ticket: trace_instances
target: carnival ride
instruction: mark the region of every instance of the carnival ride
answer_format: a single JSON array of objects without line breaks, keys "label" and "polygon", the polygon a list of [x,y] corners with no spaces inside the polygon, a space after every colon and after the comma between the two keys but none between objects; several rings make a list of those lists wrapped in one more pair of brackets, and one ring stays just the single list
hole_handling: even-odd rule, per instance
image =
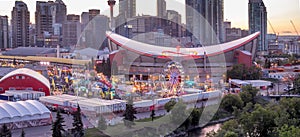
[{"label": "carnival ride", "polygon": [[172,96],[181,94],[184,83],[184,75],[183,68],[181,64],[177,62],[171,61],[166,64],[165,68],[162,73],[162,87],[164,96]]},{"label": "carnival ride", "polygon": [[102,98],[113,99],[115,95],[115,89],[111,83],[108,79],[103,73],[99,73],[98,75],[97,73],[97,78],[100,80],[97,80],[96,84],[95,82],[95,87],[99,89],[97,90],[100,90],[100,95]]}]

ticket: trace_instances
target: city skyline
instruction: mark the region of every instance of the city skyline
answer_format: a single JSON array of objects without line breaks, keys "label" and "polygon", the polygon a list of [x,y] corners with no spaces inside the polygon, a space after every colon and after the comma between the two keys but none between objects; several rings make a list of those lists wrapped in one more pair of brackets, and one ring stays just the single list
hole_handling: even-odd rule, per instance
[{"label": "city skyline", "polygon": [[[299,33],[300,30],[300,7],[299,0],[288,0],[288,2],[279,0],[264,0],[267,9],[268,17],[274,28],[276,32],[281,35],[296,34],[294,29],[290,22],[292,19]],[[237,0],[224,0],[224,21],[228,20],[232,22],[232,26],[244,29],[248,29],[248,0],[239,1]],[[109,8],[107,4],[106,0],[88,0],[84,3],[80,3],[79,1],[71,1],[63,0],[67,6],[67,14],[72,14],[81,15],[81,13],[90,9],[100,9],[102,14],[109,15]],[[156,15],[156,1],[149,1],[137,0],[137,15],[145,14],[152,15]],[[174,0],[171,2],[167,0],[167,10],[177,10],[182,16],[182,20],[185,24],[185,10],[184,6],[185,0]],[[0,3],[0,15],[7,15],[11,20],[11,12],[14,5],[14,0],[2,0]],[[36,0],[23,0],[28,6],[30,13],[30,20],[33,24],[35,22],[34,17],[35,8],[36,4]],[[116,10],[115,17],[118,13],[118,8],[119,0],[117,0]],[[268,33],[273,33],[273,31],[268,23]],[[147,5],[146,7],[143,5]]]}]

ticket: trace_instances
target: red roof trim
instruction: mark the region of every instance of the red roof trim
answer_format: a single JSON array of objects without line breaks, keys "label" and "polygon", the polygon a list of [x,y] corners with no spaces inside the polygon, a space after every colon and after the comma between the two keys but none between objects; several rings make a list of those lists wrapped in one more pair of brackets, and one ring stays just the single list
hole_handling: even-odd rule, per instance
[{"label": "red roof trim", "polygon": [[[261,33],[259,33],[255,35],[249,39],[245,41],[244,42],[232,47],[222,51],[209,54],[205,55],[208,57],[210,57],[225,53],[229,52],[242,46],[243,46],[248,43],[252,41],[257,38],[260,34]],[[154,56],[154,55],[146,53],[144,53],[134,49],[128,47],[123,44],[122,44],[115,40],[108,34],[106,32],[106,35],[108,38],[109,39],[114,43],[126,49],[136,53],[150,57]],[[171,51],[166,51],[164,52],[169,52],[175,54],[182,55],[184,56],[180,56],[186,58],[190,58],[197,59],[205,57],[202,55],[198,56],[200,55],[187,55],[182,53],[178,53]],[[158,58],[167,58],[169,57],[163,56],[158,56]]]}]

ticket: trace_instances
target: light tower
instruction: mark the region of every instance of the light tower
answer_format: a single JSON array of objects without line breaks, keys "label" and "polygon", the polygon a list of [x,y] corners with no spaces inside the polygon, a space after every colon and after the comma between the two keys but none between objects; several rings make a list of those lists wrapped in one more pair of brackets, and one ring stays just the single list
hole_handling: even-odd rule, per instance
[{"label": "light tower", "polygon": [[111,22],[110,26],[112,31],[114,31],[114,23],[113,12],[113,8],[116,3],[116,1],[114,0],[109,0],[107,1],[109,6],[110,6],[110,16]]}]

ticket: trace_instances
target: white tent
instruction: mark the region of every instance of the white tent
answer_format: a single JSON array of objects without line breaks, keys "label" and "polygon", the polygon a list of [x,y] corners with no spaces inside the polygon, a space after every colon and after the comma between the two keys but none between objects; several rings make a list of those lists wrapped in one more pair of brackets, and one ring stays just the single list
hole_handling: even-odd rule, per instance
[{"label": "white tent", "polygon": [[34,100],[26,100],[28,101],[9,102],[0,103],[0,124],[17,122],[34,120],[43,119],[50,119],[51,111],[39,102]]},{"label": "white tent", "polygon": [[249,83],[254,87],[259,87],[270,86],[272,82],[263,80],[245,80],[245,82]]}]

